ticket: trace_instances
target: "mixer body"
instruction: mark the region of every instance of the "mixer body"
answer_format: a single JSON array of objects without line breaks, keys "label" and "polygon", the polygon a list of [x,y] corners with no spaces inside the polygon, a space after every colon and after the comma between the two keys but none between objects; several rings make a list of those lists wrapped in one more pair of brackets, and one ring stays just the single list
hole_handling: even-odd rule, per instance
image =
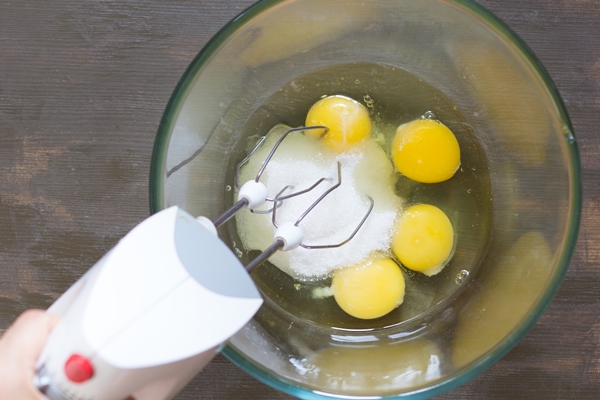
[{"label": "mixer body", "polygon": [[262,299],[248,274],[237,258],[214,233],[190,215],[176,207],[171,207],[156,214],[138,225],[52,305],[47,312],[60,316],[60,321],[51,334],[38,360],[36,384],[51,400],[87,399],[94,400],[121,400],[131,397],[137,400],[158,400],[171,398],[215,356],[221,345],[246,324],[261,306]]}]

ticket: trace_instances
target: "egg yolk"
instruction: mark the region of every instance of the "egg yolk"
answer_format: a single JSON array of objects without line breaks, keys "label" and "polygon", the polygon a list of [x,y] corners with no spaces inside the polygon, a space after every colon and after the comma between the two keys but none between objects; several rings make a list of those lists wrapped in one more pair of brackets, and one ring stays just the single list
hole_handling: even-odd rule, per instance
[{"label": "egg yolk", "polygon": [[[308,112],[304,126],[317,126],[321,125],[329,128],[328,132],[322,139],[324,143],[336,153],[342,153],[359,146],[371,135],[371,122],[366,108],[358,102],[348,97],[338,95],[323,98],[315,103]],[[314,138],[318,138],[323,134],[323,130],[307,130],[306,134]]]},{"label": "egg yolk", "polygon": [[409,269],[421,272],[428,276],[435,275],[443,269],[449,259],[454,243],[454,233],[452,225],[448,217],[438,208],[432,205],[420,204],[408,208],[399,219],[395,229],[392,245],[392,250],[402,264]]},{"label": "egg yolk", "polygon": [[460,150],[458,142],[452,131],[439,121],[428,119],[418,119],[402,125],[398,127],[392,145],[392,157],[396,167],[399,172],[412,180],[423,183],[436,183],[445,181],[451,178],[460,167]]},{"label": "egg yolk", "polygon": [[399,267],[392,259],[371,259],[364,263],[342,269],[333,278],[332,286],[334,297],[337,303],[345,312],[354,317],[362,319],[373,319],[386,315],[402,303],[404,299],[405,289],[404,277]]}]

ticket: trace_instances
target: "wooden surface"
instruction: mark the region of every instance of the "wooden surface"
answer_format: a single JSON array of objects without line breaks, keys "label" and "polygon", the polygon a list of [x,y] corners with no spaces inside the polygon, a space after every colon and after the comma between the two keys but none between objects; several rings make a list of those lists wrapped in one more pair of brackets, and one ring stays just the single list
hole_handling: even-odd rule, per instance
[{"label": "wooden surface", "polygon": [[[148,215],[148,186],[150,157],[157,126],[170,95],[181,74],[202,46],[226,23],[251,4],[252,0],[205,1],[199,0],[147,1],[85,0],[0,0],[0,333],[20,312],[33,307],[46,308],[129,229]],[[584,187],[584,205],[578,245],[568,273],[553,303],[526,337],[506,357],[474,380],[438,398],[450,399],[599,399],[600,391],[600,0],[481,0],[484,5],[499,16],[524,39],[542,61],[562,95],[573,122],[581,156]],[[252,379],[219,356],[176,398],[181,399],[286,399],[291,398]]]}]

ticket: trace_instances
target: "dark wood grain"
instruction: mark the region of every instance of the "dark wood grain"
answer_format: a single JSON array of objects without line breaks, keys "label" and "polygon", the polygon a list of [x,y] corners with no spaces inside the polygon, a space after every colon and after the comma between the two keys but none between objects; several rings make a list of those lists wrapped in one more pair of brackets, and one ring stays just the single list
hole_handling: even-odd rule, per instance
[{"label": "dark wood grain", "polygon": [[[10,325],[19,313],[31,307],[45,308],[133,226],[149,214],[148,199],[149,164],[155,133],[166,103],[178,79],[201,47],[227,22],[254,2],[250,0],[205,1],[177,0],[116,1],[28,0],[0,2],[0,332]],[[525,40],[543,63],[561,93],[573,123],[581,157],[584,188],[582,223],[577,248],[569,271],[555,299],[531,332],[501,361],[465,385],[438,397],[444,399],[600,399],[600,68],[600,2],[592,0],[481,0],[482,4],[500,17]],[[177,399],[291,399],[251,378],[223,358],[219,356],[179,395]]]}]

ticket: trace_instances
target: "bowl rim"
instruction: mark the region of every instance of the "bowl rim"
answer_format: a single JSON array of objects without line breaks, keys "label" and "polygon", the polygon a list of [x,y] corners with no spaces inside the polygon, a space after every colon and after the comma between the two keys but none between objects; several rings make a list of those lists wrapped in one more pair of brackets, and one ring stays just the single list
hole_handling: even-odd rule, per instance
[{"label": "bowl rim", "polygon": [[[539,297],[530,314],[522,321],[520,325],[487,354],[469,365],[460,372],[446,378],[428,387],[400,394],[375,396],[353,395],[343,395],[344,399],[391,399],[396,398],[425,399],[445,392],[455,388],[474,378],[505,356],[531,329],[551,302],[566,274],[575,249],[581,217],[582,203],[582,188],[580,159],[572,125],[565,106],[558,91],[549,74],[529,47],[509,26],[487,9],[471,0],[445,0],[444,2],[454,6],[469,14],[473,19],[485,25],[514,49],[539,78],[555,107],[555,111],[562,122],[569,163],[569,202],[571,206],[567,218],[567,229],[563,251],[559,258],[557,272],[551,278],[544,293]],[[198,72],[228,38],[246,23],[265,10],[286,0],[261,0],[243,11],[219,30],[197,54],[184,73],[172,93],[159,124],[151,159],[149,189],[150,213],[154,214],[164,208],[163,197],[167,144],[179,110]],[[232,346],[226,345],[220,352],[238,367],[254,378],[282,392],[304,399],[330,399],[339,395],[304,387],[295,382],[276,376],[269,371],[246,358]]]}]

